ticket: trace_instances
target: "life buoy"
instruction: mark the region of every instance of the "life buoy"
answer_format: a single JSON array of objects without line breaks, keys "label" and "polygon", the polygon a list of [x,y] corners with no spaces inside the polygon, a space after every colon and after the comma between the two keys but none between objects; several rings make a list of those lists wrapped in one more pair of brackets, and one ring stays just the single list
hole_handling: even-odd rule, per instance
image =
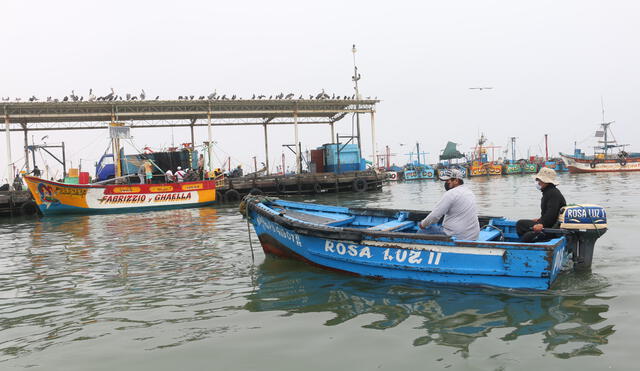
[{"label": "life buoy", "polygon": [[389,179],[395,181],[399,180],[398,179],[398,173],[396,172],[393,172],[389,173]]},{"label": "life buoy", "polygon": [[621,158],[619,162],[621,166],[626,166],[627,162],[625,158]]},{"label": "life buoy", "polygon": [[28,216],[37,214],[39,211],[39,209],[37,205],[34,201],[26,201],[21,205],[20,209],[22,214],[24,215],[28,215]]},{"label": "life buoy", "polygon": [[594,160],[590,162],[590,166],[593,170],[596,166],[596,161]]},{"label": "life buoy", "polygon": [[355,178],[352,184],[353,188],[356,192],[364,192],[367,188],[367,182],[365,179],[359,178]]},{"label": "life buoy", "polygon": [[241,200],[240,193],[234,189],[229,189],[231,190],[226,191],[224,195],[224,201],[227,202],[233,202]]},{"label": "life buoy", "polygon": [[277,192],[281,194],[285,193],[286,189],[286,185],[284,183],[280,183],[278,180],[276,184]]},{"label": "life buoy", "polygon": [[422,177],[424,178],[428,177],[428,173],[426,171],[422,171],[421,174]]},{"label": "life buoy", "polygon": [[317,194],[322,193],[323,189],[320,183],[316,182],[313,185],[313,191]]},{"label": "life buoy", "polygon": [[433,172],[429,171],[427,171],[426,176],[430,178],[433,176]]}]

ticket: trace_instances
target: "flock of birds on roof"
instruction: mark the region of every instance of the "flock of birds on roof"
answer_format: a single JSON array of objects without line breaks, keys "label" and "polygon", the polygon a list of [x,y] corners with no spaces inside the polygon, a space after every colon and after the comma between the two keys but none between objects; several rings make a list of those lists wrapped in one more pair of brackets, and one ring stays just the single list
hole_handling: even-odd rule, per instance
[{"label": "flock of birds on roof", "polygon": [[[86,100],[84,96],[77,96],[72,89],[71,94],[60,99],[49,96],[42,101],[51,102],[70,102],[119,101],[127,101],[146,100],[147,96],[143,89],[137,96],[127,92],[125,95],[117,95],[112,87],[111,92],[103,96],[97,96],[93,93],[93,89],[89,89],[89,93]],[[220,95],[215,91],[207,96],[183,95],[178,96],[177,100],[241,100],[241,98],[235,94],[227,96],[226,94]],[[342,96],[334,94],[330,95],[323,90],[316,95],[308,94],[308,100],[351,100],[355,99],[355,94],[350,96],[346,95]],[[253,94],[251,100],[260,100],[264,99],[273,100],[290,100],[295,99],[295,93],[281,94],[273,95]],[[24,101],[33,102],[41,101],[35,95]],[[2,97],[2,101],[11,101],[11,97]],[[16,97],[13,101],[17,102],[21,102],[22,98]],[[297,99],[302,100],[307,98],[301,94]],[[160,100],[160,96],[156,96],[154,100]],[[366,97],[366,99],[371,99],[371,97]]]}]

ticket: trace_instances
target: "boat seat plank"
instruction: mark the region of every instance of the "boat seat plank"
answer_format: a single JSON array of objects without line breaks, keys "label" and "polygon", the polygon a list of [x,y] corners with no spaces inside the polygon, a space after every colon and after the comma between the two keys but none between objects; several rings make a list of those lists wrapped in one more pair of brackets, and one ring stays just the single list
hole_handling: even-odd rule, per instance
[{"label": "boat seat plank", "polygon": [[479,234],[478,241],[492,241],[500,237],[500,231],[495,229],[482,229]]},{"label": "boat seat plank", "polygon": [[383,231],[394,231],[408,228],[416,224],[412,221],[407,221],[391,220],[391,221],[368,228],[368,230]]},{"label": "boat seat plank", "polygon": [[281,213],[287,216],[306,222],[316,224],[329,224],[337,222],[343,219],[334,219],[330,218],[298,211],[293,210],[289,209],[286,209]]},{"label": "boat seat plank", "polygon": [[333,220],[332,222],[324,223],[328,226],[342,226],[350,223],[354,221],[355,220],[355,216],[351,216],[343,219]]}]

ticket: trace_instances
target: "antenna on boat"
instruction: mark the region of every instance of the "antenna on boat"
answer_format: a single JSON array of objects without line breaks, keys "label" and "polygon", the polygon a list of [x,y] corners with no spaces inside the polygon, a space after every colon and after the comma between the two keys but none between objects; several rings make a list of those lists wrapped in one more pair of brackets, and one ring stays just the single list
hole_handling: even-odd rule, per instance
[{"label": "antenna on boat", "polygon": [[[360,100],[360,95],[358,86],[358,82],[361,78],[361,76],[358,72],[358,69],[356,63],[356,54],[357,50],[355,44],[353,44],[352,48],[354,71],[354,75],[352,76],[352,80],[354,83],[355,96],[356,100]],[[360,156],[362,156],[361,142],[361,136],[360,125],[359,114],[360,113],[356,112],[356,126],[358,142],[358,151],[360,152]],[[356,110],[359,110],[359,105],[356,103]],[[372,161],[375,162],[375,152]]]}]

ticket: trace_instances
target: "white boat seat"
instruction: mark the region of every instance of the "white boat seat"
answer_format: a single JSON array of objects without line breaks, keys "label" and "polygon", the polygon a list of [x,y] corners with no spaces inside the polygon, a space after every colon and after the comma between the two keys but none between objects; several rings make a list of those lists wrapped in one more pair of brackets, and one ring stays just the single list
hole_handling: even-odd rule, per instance
[{"label": "white boat seat", "polygon": [[411,221],[390,220],[388,222],[374,226],[368,228],[368,230],[381,231],[397,231],[406,229],[415,226],[415,222]]}]

